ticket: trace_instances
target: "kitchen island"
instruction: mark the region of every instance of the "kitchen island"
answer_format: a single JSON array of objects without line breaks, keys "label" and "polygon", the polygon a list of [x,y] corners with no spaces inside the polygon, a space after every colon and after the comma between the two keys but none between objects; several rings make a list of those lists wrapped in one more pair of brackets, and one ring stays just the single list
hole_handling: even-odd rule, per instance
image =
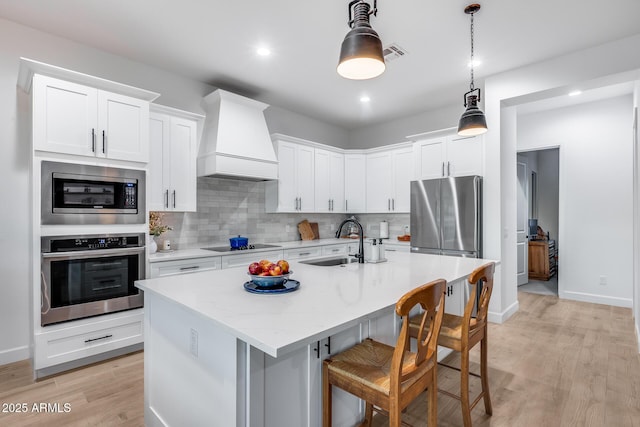
[{"label": "kitchen island", "polygon": [[[419,254],[389,253],[388,262],[322,267],[291,261],[292,279],[300,281],[300,288],[290,294],[249,294],[242,285],[250,279],[245,268],[235,268],[139,281],[135,284],[145,292],[145,425],[236,426],[321,426],[321,361],[331,354],[341,351],[369,336],[394,345],[399,323],[393,311],[396,302],[406,291],[440,277],[460,288],[471,271],[487,260]],[[334,426],[353,425],[360,416],[361,404],[352,396],[336,391],[334,395]]]}]

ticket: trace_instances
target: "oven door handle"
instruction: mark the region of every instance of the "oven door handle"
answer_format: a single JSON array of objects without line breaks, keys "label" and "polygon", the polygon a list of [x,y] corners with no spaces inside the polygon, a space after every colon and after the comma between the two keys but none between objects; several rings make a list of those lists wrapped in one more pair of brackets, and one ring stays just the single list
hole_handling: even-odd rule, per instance
[{"label": "oven door handle", "polygon": [[136,247],[134,248],[126,248],[104,249],[94,250],[74,251],[43,253],[41,255],[43,259],[59,259],[63,260],[72,259],[79,259],[99,257],[107,257],[121,255],[135,255],[143,253],[146,247]]}]

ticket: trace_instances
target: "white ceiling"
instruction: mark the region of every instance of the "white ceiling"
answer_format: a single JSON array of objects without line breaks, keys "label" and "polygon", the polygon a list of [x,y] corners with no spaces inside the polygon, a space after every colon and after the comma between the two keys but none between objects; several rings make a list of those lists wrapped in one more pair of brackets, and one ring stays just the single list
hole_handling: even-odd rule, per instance
[{"label": "white ceiling", "polygon": [[[409,52],[407,56],[388,63],[386,72],[380,77],[366,81],[352,81],[341,78],[335,71],[341,42],[347,32],[347,1],[269,0],[224,1],[220,0],[0,0],[0,16],[19,23],[245,95],[349,129],[356,129],[374,121],[385,121],[459,102],[469,83],[469,18],[463,11],[469,0],[379,0],[378,15],[370,20],[386,46],[394,42]],[[541,0],[534,2],[519,0],[485,0],[475,18],[475,56],[483,62],[476,70],[476,81],[493,74],[639,33],[640,0]],[[269,58],[258,57],[254,50],[261,44],[269,45],[273,52]],[[372,99],[368,105],[360,104],[359,97],[366,94]]]}]

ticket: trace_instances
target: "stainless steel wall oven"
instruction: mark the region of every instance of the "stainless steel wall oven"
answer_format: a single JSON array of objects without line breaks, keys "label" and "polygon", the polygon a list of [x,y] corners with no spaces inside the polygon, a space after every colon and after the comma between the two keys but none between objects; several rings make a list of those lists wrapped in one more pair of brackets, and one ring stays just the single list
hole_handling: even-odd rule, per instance
[{"label": "stainless steel wall oven", "polygon": [[126,234],[41,237],[41,326],[45,325],[136,308],[143,306],[143,292],[134,286],[134,280],[145,279],[145,233]]},{"label": "stainless steel wall oven", "polygon": [[41,224],[142,224],[146,223],[145,208],[145,171],[57,162],[43,161],[41,165]]}]

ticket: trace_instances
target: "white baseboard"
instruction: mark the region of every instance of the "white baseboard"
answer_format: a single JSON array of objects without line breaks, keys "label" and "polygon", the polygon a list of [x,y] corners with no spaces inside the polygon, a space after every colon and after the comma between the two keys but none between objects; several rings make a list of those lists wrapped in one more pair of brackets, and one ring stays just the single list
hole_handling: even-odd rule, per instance
[{"label": "white baseboard", "polygon": [[501,312],[495,312],[489,311],[487,317],[488,321],[494,323],[502,324],[518,311],[519,307],[519,303],[520,302],[516,301],[505,310]]},{"label": "white baseboard", "polygon": [[30,358],[29,346],[23,346],[14,348],[0,351],[0,365],[4,365],[7,364],[12,363]]},{"label": "white baseboard", "polygon": [[559,298],[591,303],[608,305],[627,308],[632,308],[633,304],[632,299],[626,298],[613,297],[601,295],[579,292],[563,291],[559,293]]}]

